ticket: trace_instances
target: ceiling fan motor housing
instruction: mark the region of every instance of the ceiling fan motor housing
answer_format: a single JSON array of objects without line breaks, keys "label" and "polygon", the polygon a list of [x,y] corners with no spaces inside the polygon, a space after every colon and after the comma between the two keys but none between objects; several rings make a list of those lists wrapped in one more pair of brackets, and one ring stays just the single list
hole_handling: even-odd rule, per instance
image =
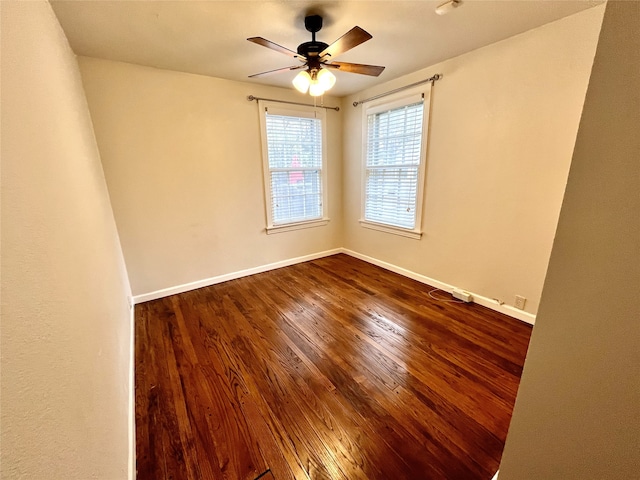
[{"label": "ceiling fan motor housing", "polygon": [[310,42],[306,42],[299,45],[297,49],[297,53],[306,57],[314,56],[318,56],[321,51],[325,50],[329,45],[323,42],[312,41]]}]

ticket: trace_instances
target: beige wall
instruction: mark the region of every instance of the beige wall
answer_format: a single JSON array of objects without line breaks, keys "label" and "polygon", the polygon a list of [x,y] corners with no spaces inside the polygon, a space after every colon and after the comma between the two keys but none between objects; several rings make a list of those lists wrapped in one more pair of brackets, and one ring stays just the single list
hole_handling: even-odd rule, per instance
[{"label": "beige wall", "polygon": [[128,428],[130,339],[129,286],[77,63],[48,2],[1,2],[1,121],[2,129],[1,296],[2,316],[1,477],[8,479],[125,479],[128,474]]},{"label": "beige wall", "polygon": [[[247,95],[308,102],[308,97],[302,97],[291,89],[280,89],[90,58],[79,58],[81,71],[124,253],[134,294],[138,295],[335,248],[342,246],[341,223],[341,114],[332,110],[327,111],[328,134],[329,224],[325,226],[267,235],[263,184],[259,118],[257,104],[246,100]],[[338,105],[337,99],[325,98],[326,105]]]},{"label": "beige wall", "polygon": [[640,308],[638,303],[640,288],[640,95],[640,2],[608,2],[583,112],[536,326],[533,333],[500,470],[500,480],[549,480],[596,479],[627,480],[638,477],[640,470]]},{"label": "beige wall", "polygon": [[[550,252],[604,7],[597,7],[447,61],[345,99],[343,103],[345,132],[344,153],[344,235],[347,248],[457,287],[513,305],[515,294],[527,297],[526,312],[536,313]],[[427,157],[426,194],[423,212],[423,238],[419,241],[363,228],[359,225],[361,189],[361,106],[353,108],[351,102],[427,78],[436,73],[444,74],[432,90],[430,143]]]}]

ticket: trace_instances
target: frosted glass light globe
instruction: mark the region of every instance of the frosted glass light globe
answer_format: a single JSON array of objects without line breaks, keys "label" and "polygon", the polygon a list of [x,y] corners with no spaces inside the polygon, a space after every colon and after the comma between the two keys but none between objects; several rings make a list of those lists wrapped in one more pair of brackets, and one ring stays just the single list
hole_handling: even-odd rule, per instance
[{"label": "frosted glass light globe", "polygon": [[294,87],[300,92],[304,94],[309,90],[310,85],[312,81],[310,74],[306,71],[301,71],[294,79],[292,82]]}]

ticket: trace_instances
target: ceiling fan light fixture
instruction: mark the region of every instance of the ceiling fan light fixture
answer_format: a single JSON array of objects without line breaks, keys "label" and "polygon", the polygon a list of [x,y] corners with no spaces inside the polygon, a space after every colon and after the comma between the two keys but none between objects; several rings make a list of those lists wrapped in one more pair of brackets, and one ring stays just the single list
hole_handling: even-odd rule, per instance
[{"label": "ceiling fan light fixture", "polygon": [[310,84],[309,91],[309,95],[315,97],[323,95],[325,91],[322,85],[316,80],[315,80]]},{"label": "ceiling fan light fixture", "polygon": [[334,86],[336,81],[336,77],[327,69],[323,68],[318,71],[316,78],[318,82],[322,87],[325,92],[329,90]]},{"label": "ceiling fan light fixture", "polygon": [[304,94],[308,91],[312,82],[312,78],[308,71],[304,70],[299,73],[295,77],[292,82],[294,87],[300,92]]},{"label": "ceiling fan light fixture", "polygon": [[460,6],[461,2],[460,0],[450,0],[436,7],[435,12],[439,15],[444,15],[452,11],[459,6]]},{"label": "ceiling fan light fixture", "polygon": [[302,71],[294,78],[292,82],[297,91],[306,94],[308,91],[311,96],[321,96],[335,85],[336,77],[329,70],[322,68],[317,71],[315,69],[310,72],[307,70]]}]

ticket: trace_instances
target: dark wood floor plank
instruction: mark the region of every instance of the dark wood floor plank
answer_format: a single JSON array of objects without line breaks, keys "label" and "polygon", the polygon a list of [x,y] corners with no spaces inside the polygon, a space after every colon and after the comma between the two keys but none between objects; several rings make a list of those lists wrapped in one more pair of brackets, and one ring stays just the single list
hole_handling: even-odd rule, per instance
[{"label": "dark wood floor plank", "polygon": [[[365,425],[369,425],[373,431],[377,432],[376,438],[378,442],[383,442],[389,447],[390,451],[386,456],[398,454],[406,465],[399,475],[379,478],[437,478],[435,467],[430,463],[422,465],[425,458],[423,450],[417,447],[416,440],[408,435],[399,425],[396,420],[380,407],[360,385],[364,376],[359,375],[354,377],[352,372],[347,372],[336,363],[320,349],[302,332],[296,329],[292,323],[286,321],[280,325],[307,356],[314,361],[337,386],[336,391],[340,398],[344,398],[354,413]],[[383,447],[382,443],[378,443],[379,447]]]},{"label": "dark wood floor plank", "polygon": [[[235,326],[240,338],[253,338],[251,344],[246,346],[248,350],[253,348],[257,355],[262,356],[260,365],[265,373],[269,372],[270,376],[280,378],[282,388],[286,393],[286,402],[296,410],[298,404],[317,407],[310,409],[299,409],[302,418],[318,433],[317,438],[313,434],[307,440],[314,451],[323,455],[323,465],[333,469],[335,477],[337,471],[341,471],[346,478],[360,478],[359,470],[353,470],[354,461],[340,443],[327,441],[332,437],[327,430],[331,430],[318,415],[319,406],[315,395],[301,378],[308,375],[303,364],[296,355],[279,342],[268,341],[260,335],[259,331],[253,328],[231,300],[225,298],[227,309],[234,312],[236,322]],[[254,361],[253,366],[257,366]]]},{"label": "dark wood floor plank", "polygon": [[138,305],[136,309],[136,419],[138,479],[253,479],[266,472],[262,478],[291,479],[490,479],[499,463],[530,333],[529,326],[477,305],[447,303],[430,298],[427,286],[353,258],[340,254]]},{"label": "dark wood floor plank", "polygon": [[[349,301],[346,295],[342,295],[343,288],[329,284],[328,288],[333,294],[335,298],[341,298],[340,307],[345,309],[348,314],[347,323],[351,323],[353,328],[358,328],[364,333],[378,341],[401,342],[413,349],[418,348],[428,354],[442,352],[446,355],[440,354],[439,360],[452,361],[469,374],[481,370],[486,378],[492,378],[498,375],[504,375],[505,371],[501,367],[477,354],[477,348],[474,348],[473,354],[469,356],[468,349],[462,348],[457,348],[455,354],[447,354],[449,350],[455,349],[459,343],[446,342],[432,343],[425,345],[415,342],[416,336],[404,329],[400,328],[376,310],[377,304],[369,305],[368,309],[362,308],[360,304]],[[490,385],[500,391],[508,388],[515,382],[511,381],[502,382],[498,380]],[[506,394],[513,395],[513,390],[506,390]],[[514,380],[519,379],[520,371],[515,376]],[[450,337],[452,333],[448,332],[446,337]],[[310,274],[305,278],[313,278]]]},{"label": "dark wood floor plank", "polygon": [[[188,331],[179,302],[173,296],[172,305],[180,328],[185,334],[185,341],[175,342],[185,347],[179,354],[183,365],[194,362],[198,368],[191,370],[197,375],[197,380],[191,383],[200,387],[200,395],[207,399],[206,405],[213,401],[222,405],[225,410],[225,414],[219,417],[219,422],[215,425],[216,431],[222,431],[214,437],[232,440],[221,442],[218,446],[218,450],[221,454],[219,460],[223,466],[222,471],[230,471],[242,478],[252,479],[260,473],[268,468],[249,431],[248,421],[242,409],[242,404],[247,395],[246,391],[236,388],[238,373],[233,370],[224,370],[217,358],[207,355],[206,362],[200,363],[194,345],[188,338]],[[224,382],[214,382],[215,378],[222,375],[231,380],[228,384]],[[176,336],[173,340],[180,340],[183,336]],[[210,413],[208,419],[216,417]],[[216,365],[221,367],[216,370]]]},{"label": "dark wood floor plank", "polygon": [[135,306],[135,351],[136,359],[144,359],[143,363],[138,361],[135,367],[135,388],[136,408],[135,414],[136,438],[145,438],[145,442],[137,442],[136,447],[137,471],[142,478],[151,478],[155,462],[153,457],[157,450],[155,442],[154,405],[155,401],[151,393],[155,386],[153,382],[158,382],[153,368],[155,357],[149,331],[150,303]]},{"label": "dark wood floor plank", "polygon": [[[405,350],[408,348],[415,349],[414,344],[405,338],[401,338],[402,341],[393,342],[395,335],[384,335],[389,331],[385,329],[374,331],[378,325],[373,326],[371,322],[361,323],[362,316],[350,314],[348,322],[342,322],[340,326],[351,331],[353,335],[361,339],[367,340],[369,344],[378,346],[392,359],[398,364],[403,363],[411,358],[411,353]],[[400,404],[407,408],[413,404],[409,411],[419,413],[418,417],[414,417],[419,425],[420,419],[427,421],[434,433],[439,434],[441,439],[454,440],[461,443],[463,449],[470,449],[467,443],[469,424],[472,420],[464,414],[465,429],[461,431],[453,430],[454,435],[452,436],[452,423],[442,421],[442,417],[438,415],[428,415],[432,411],[415,408],[416,401],[415,396],[416,392],[412,389],[412,394],[406,394]],[[423,358],[433,365],[440,363],[447,364],[447,359],[439,356],[433,357],[434,353],[420,349]],[[479,456],[485,447],[485,443],[492,445],[501,444],[498,439],[489,434],[488,430],[484,430],[485,435],[478,451]],[[447,416],[451,419],[460,416],[460,412],[449,411]],[[408,364],[406,375],[411,376],[407,372],[417,370]],[[396,393],[407,392],[399,387]],[[431,396],[436,398],[436,394],[432,391]],[[366,317],[366,312],[358,311]],[[357,335],[364,332],[367,336]],[[483,430],[476,427],[476,431]],[[459,447],[456,452],[460,453]]]},{"label": "dark wood floor plank", "polygon": [[[300,459],[296,454],[295,449],[287,436],[280,435],[281,428],[271,409],[262,398],[258,388],[251,377],[253,373],[246,370],[243,363],[238,361],[237,356],[233,355],[230,358],[223,348],[224,340],[219,336],[217,331],[200,322],[198,336],[211,352],[213,360],[220,357],[223,364],[232,368],[216,367],[218,371],[226,371],[218,379],[223,382],[233,383],[232,377],[239,382],[235,388],[241,387],[249,394],[240,402],[250,425],[251,429],[267,462],[280,478],[287,479],[291,473],[295,479],[308,478]],[[197,305],[203,302],[194,298],[200,292],[189,292],[187,305]],[[197,320],[201,314],[192,308],[189,312],[190,318]],[[241,372],[240,378],[231,372],[235,369]],[[258,417],[262,424],[257,423]],[[205,317],[201,322],[207,322]],[[266,433],[268,437],[263,437]]]},{"label": "dark wood floor plank", "polygon": [[150,395],[155,401],[154,419],[157,426],[156,430],[158,441],[162,444],[161,454],[156,456],[152,466],[159,467],[161,471],[155,473],[161,478],[171,479],[184,477],[186,473],[185,456],[185,451],[182,447],[180,436],[175,434],[180,430],[176,407],[173,393],[176,386],[171,380],[171,374],[169,370],[169,365],[174,359],[172,350],[166,350],[166,345],[171,345],[166,340],[169,335],[168,331],[171,313],[162,302],[158,302],[150,307],[153,315],[149,323],[149,330],[151,338],[151,343],[156,353],[155,357],[154,370],[157,381],[150,390]]},{"label": "dark wood floor plank", "polygon": [[[315,394],[316,398],[308,397],[309,403],[313,410],[325,424],[327,428],[335,432],[341,442],[345,442],[354,437],[355,442],[348,442],[345,446],[349,453],[346,457],[356,454],[358,458],[349,460],[358,465],[367,478],[402,478],[402,474],[407,471],[407,466],[395,452],[385,452],[385,463],[378,462],[380,458],[375,444],[371,444],[370,440],[379,434],[371,428],[368,421],[359,421],[358,411],[352,407],[322,372],[319,376],[314,373],[319,371],[303,351],[299,349],[294,341],[286,335],[283,322],[281,321],[270,325],[254,325],[256,329],[267,328],[271,327],[274,332],[281,332],[287,342],[287,347],[291,353],[295,353],[296,359],[305,359],[304,365],[314,365],[313,373],[296,370],[298,378],[302,379]],[[265,306],[273,305],[274,309],[266,310],[273,318],[277,318],[274,298],[262,296],[258,289],[256,295],[261,296]],[[372,449],[361,448],[370,444]],[[306,346],[311,346],[314,342],[308,342]],[[357,472],[352,478],[360,477]],[[291,364],[296,365],[295,359]]]},{"label": "dark wood floor plank", "polygon": [[[327,317],[339,319],[340,318],[332,307],[321,299],[308,300],[314,286],[310,282],[305,290],[305,279],[301,278],[294,286],[291,278],[284,277],[288,284],[292,298],[296,298],[308,314],[299,316],[298,320],[304,321],[307,317],[313,317],[309,326],[310,331],[323,332],[315,339],[320,342],[326,341],[330,344],[345,344],[350,331],[359,342],[358,360],[349,362],[350,367],[357,370],[360,364],[365,364],[364,369],[373,371],[380,381],[391,389],[395,389],[406,378],[414,376],[425,384],[431,385],[443,395],[455,401],[469,411],[479,414],[487,409],[494,410],[501,407],[500,398],[482,389],[476,389],[473,398],[465,393],[474,387],[474,382],[450,368],[443,362],[434,361],[430,354],[422,352],[421,361],[426,358],[430,368],[412,368],[415,361],[415,348],[411,347],[398,352],[397,356],[390,350],[378,350],[379,344],[365,335],[360,335],[357,329],[353,327],[353,322],[343,322],[340,328],[332,328],[329,332],[323,319]],[[497,428],[495,421],[500,421],[500,417],[492,416],[484,416],[480,420],[489,428]],[[304,329],[304,322],[298,324]],[[328,345],[324,344],[324,348],[331,349]]]},{"label": "dark wood floor plank", "polygon": [[[166,322],[167,331],[163,331],[162,340],[163,338],[170,383],[176,417],[181,420],[180,425],[177,429],[182,446],[182,452],[190,452],[195,446],[195,438],[192,427],[190,422],[186,421],[189,417],[187,401],[183,387],[183,382],[178,367],[178,359],[174,351],[180,348],[180,338],[175,332],[174,325],[170,322]],[[207,477],[211,478],[215,478],[214,470],[207,458],[201,461],[183,453],[185,468],[183,476],[190,478],[203,478]]]},{"label": "dark wood floor plank", "polygon": [[[439,434],[441,443],[451,445],[452,439],[462,443],[462,449],[458,446],[452,445],[458,455],[469,446],[466,441],[468,434],[468,422],[473,421],[466,415],[467,428],[462,431],[453,431],[458,435],[451,436],[453,425],[448,421],[435,413],[425,417],[424,405],[420,405],[421,409],[415,407],[415,398],[414,393],[408,394],[404,388],[399,387],[395,389],[395,394],[404,393],[395,397],[402,398],[399,403],[404,407],[414,406],[412,411],[420,411],[422,416],[415,420],[418,424],[422,421],[427,421],[434,433]],[[404,364],[406,359],[410,358],[410,353],[405,351],[405,345],[386,345],[385,342],[390,339],[388,335],[383,335],[381,331],[370,337],[366,335],[358,335],[364,333],[369,333],[366,328],[359,329],[354,327],[358,321],[358,317],[350,314],[347,322],[340,322],[340,328],[350,332],[354,337],[364,341],[371,345],[380,346],[376,341],[381,341],[385,346],[380,351],[395,362],[394,368],[399,368],[399,364]],[[489,431],[484,431],[488,434],[482,439],[494,444],[500,443],[495,437],[488,435]],[[407,376],[417,369],[408,367],[403,371],[399,372],[398,375]],[[375,360],[388,361],[384,356],[378,356]],[[438,358],[433,361],[444,361],[444,359]],[[450,416],[454,413],[460,414],[460,412],[449,412]],[[430,358],[423,350],[423,354]],[[432,413],[430,409],[425,413]],[[432,396],[437,395],[432,391]],[[397,381],[401,383],[401,378]]]},{"label": "dark wood floor plank", "polygon": [[[208,325],[209,335],[217,340],[208,344],[213,351],[221,349],[228,364],[244,374],[243,378],[249,381],[245,384],[253,391],[254,398],[263,398],[268,402],[269,410],[267,414],[271,416],[275,426],[285,424],[290,426],[286,431],[286,439],[293,445],[293,449],[300,458],[302,467],[311,478],[347,478],[338,474],[339,470],[318,438],[314,428],[307,421],[299,405],[291,401],[290,391],[287,378],[274,374],[274,366],[266,362],[263,353],[255,351],[254,342],[239,336],[236,330],[237,317],[233,309],[229,310],[229,301],[223,296],[216,302],[210,302],[205,305],[199,305],[201,309],[209,309],[215,318],[227,318],[227,322]],[[280,426],[276,426],[277,430],[285,430]]]},{"label": "dark wood floor plank", "polygon": [[[304,348],[309,356],[314,358],[315,363],[328,367],[333,367],[327,372],[339,385],[337,393],[347,387],[350,400],[361,409],[364,405],[368,407],[365,411],[368,423],[379,417],[386,419],[384,425],[377,426],[392,430],[391,440],[395,441],[394,446],[405,456],[410,456],[410,450],[426,440],[414,429],[410,430],[416,435],[414,437],[406,436],[397,437],[397,433],[404,429],[397,428],[396,419],[388,416],[384,417],[379,414],[372,413],[371,407],[378,408],[378,412],[383,412],[385,409],[379,405],[366,405],[371,398],[371,393],[362,389],[363,384],[372,385],[372,383],[366,381],[367,377],[366,372],[355,373],[352,367],[336,360],[337,352],[330,352],[330,357],[325,355],[326,348],[315,348],[318,342],[313,339],[313,331],[299,329],[301,317],[297,315],[293,318],[289,318],[286,323],[280,323],[281,327]],[[430,458],[428,464],[421,465],[421,462],[416,458],[421,456],[426,458],[421,450],[413,459],[412,466],[418,466],[423,474],[433,468],[437,460],[446,458],[445,454]],[[442,471],[435,470],[432,478],[437,478],[442,475]],[[270,297],[278,297],[273,288],[269,289]],[[418,473],[413,473],[406,478],[420,478]],[[353,381],[359,384],[359,388],[354,389]],[[392,393],[390,389],[384,388],[384,392]],[[345,382],[344,378],[350,378],[351,382]],[[371,377],[377,378],[375,374]]]},{"label": "dark wood floor plank", "polygon": [[[500,315],[479,305],[474,304],[434,302],[427,293],[433,288],[406,277],[374,267],[367,269],[366,287],[375,295],[381,295],[387,300],[419,313],[423,311],[430,311],[434,313],[449,311],[451,322],[459,322],[464,318],[474,317],[476,321],[474,330],[465,330],[466,334],[490,333],[491,337],[476,337],[481,338],[485,341],[491,341],[496,335],[501,340],[505,340],[504,335],[509,334],[509,342],[519,342],[526,347],[528,343],[527,336],[516,323],[494,322]],[[363,283],[363,278],[357,276],[359,260],[349,257],[341,260],[334,256],[321,259],[308,266],[315,268],[322,268],[340,281],[344,276],[336,273],[349,272],[354,276],[349,278],[349,283],[357,285]],[[496,348],[507,354],[513,353],[511,349],[505,347],[505,343],[495,342]],[[341,265],[341,270],[336,270],[337,265]],[[456,313],[463,313],[461,319]]]},{"label": "dark wood floor plank", "polygon": [[[349,314],[348,321],[352,329],[356,328],[371,337],[380,345],[385,342],[399,342],[412,350],[421,349],[424,354],[430,356],[437,356],[438,363],[445,365],[457,374],[462,374],[474,382],[477,382],[476,372],[480,371],[486,379],[490,380],[488,384],[492,394],[497,395],[498,399],[505,395],[509,397],[515,393],[512,387],[515,382],[516,385],[522,369],[516,367],[517,373],[512,374],[514,378],[504,381],[501,377],[510,374],[490,360],[486,360],[480,353],[478,345],[472,344],[474,348],[470,349],[468,344],[460,348],[460,342],[451,341],[456,335],[446,331],[445,337],[448,341],[435,341],[427,343],[420,341],[421,335],[413,335],[413,332],[406,333],[391,322],[386,320],[390,313],[383,315],[374,310],[380,309],[380,305],[374,304],[372,310],[365,311],[361,309],[349,310],[349,306],[345,307]],[[452,349],[456,351],[449,354]],[[492,356],[495,361],[495,355]],[[471,356],[468,352],[472,352]]]},{"label": "dark wood floor plank", "polygon": [[[521,357],[510,346],[527,348],[529,338],[520,332],[513,322],[509,322],[507,327],[504,322],[491,321],[501,316],[477,304],[463,304],[434,302],[427,293],[432,289],[428,286],[394,273],[367,268],[366,284],[371,298],[381,298],[394,316],[399,314],[398,320],[410,328],[420,327],[420,322],[413,321],[409,324],[404,321],[407,317],[413,320],[412,315],[434,319],[447,315],[449,323],[460,327],[456,332],[475,343],[518,363]],[[356,275],[356,267],[358,260],[346,257],[344,270],[336,270],[339,261],[334,256],[321,259],[313,263],[312,268],[321,268],[342,285],[363,285],[363,278]],[[350,272],[354,276],[348,278],[349,282],[344,280],[343,271]],[[468,322],[473,322],[474,329],[467,329]]]}]

